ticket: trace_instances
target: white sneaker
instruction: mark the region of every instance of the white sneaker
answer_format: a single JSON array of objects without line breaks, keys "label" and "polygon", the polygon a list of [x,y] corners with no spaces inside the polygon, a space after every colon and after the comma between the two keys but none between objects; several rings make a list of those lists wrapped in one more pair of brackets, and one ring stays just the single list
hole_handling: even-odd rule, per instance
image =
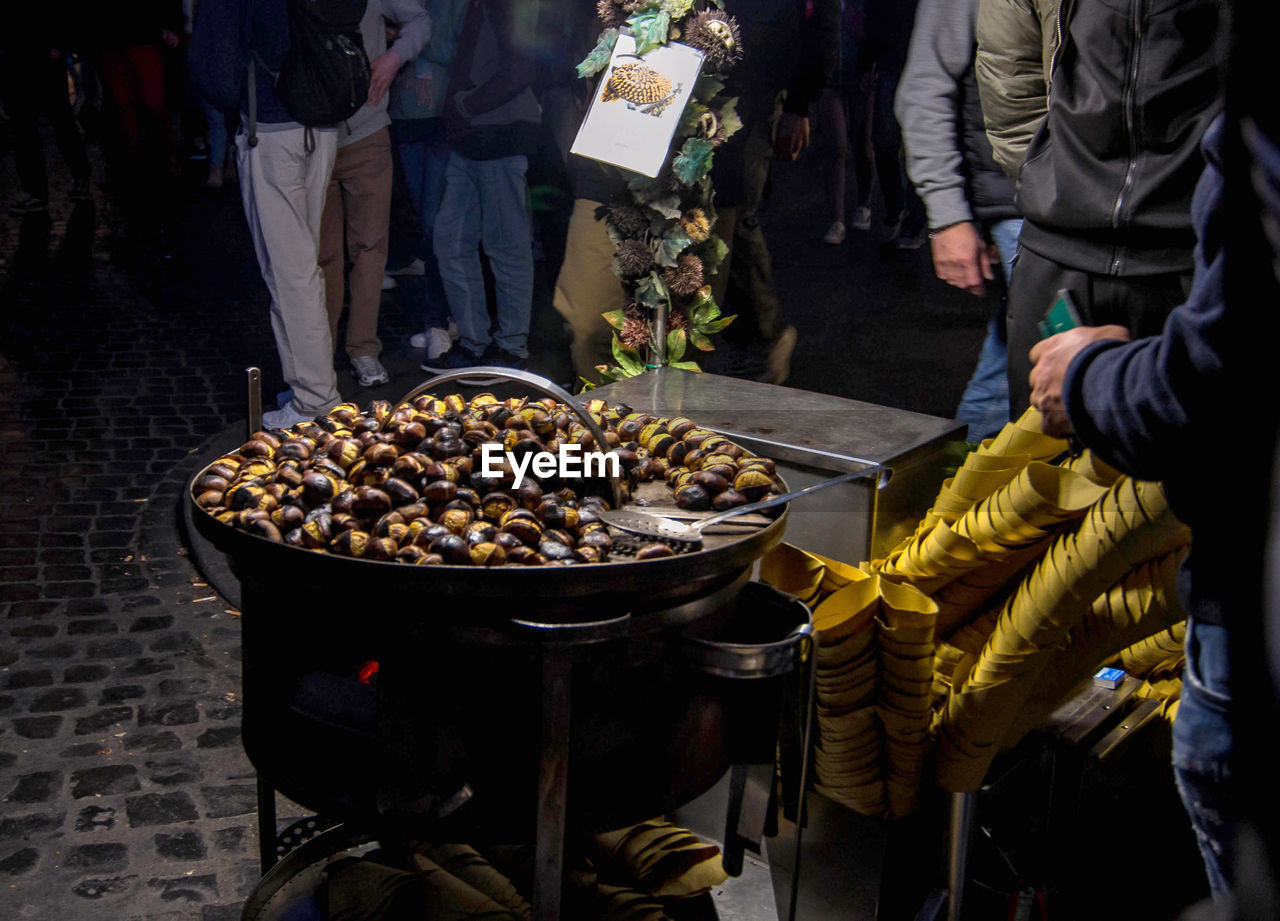
[{"label": "white sneaker", "polygon": [[829,228],[823,237],[823,242],[830,245],[839,245],[845,240],[846,234],[846,228],[843,222],[839,221],[834,221]]},{"label": "white sneaker", "polygon": [[387,383],[390,379],[389,373],[376,357],[370,356],[357,356],[351,358],[354,373],[358,383],[362,387],[368,387],[380,384]]},{"label": "white sneaker", "polygon": [[447,352],[452,346],[454,340],[445,329],[436,327],[416,334],[410,337],[409,343],[412,348],[426,349],[426,360],[433,361]]},{"label": "white sneaker", "polygon": [[381,284],[381,290],[385,291],[394,289],[396,286],[396,279],[389,274],[385,274]]},{"label": "white sneaker", "polygon": [[450,350],[453,345],[453,340],[446,329],[432,328],[427,331],[426,358],[430,361],[437,359]]},{"label": "white sneaker", "polygon": [[860,231],[865,231],[870,229],[871,225],[871,211],[870,207],[864,206],[855,207],[853,219],[850,225],[853,229]]},{"label": "white sneaker", "polygon": [[277,410],[263,413],[262,422],[264,429],[289,429],[304,421],[310,421],[315,417],[298,411],[294,409],[292,403],[285,403],[283,407]]}]

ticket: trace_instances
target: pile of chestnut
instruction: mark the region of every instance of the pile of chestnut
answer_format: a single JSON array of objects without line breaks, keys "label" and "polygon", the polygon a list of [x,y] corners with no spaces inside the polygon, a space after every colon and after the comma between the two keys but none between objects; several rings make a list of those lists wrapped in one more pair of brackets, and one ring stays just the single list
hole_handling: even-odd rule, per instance
[{"label": "pile of chestnut", "polygon": [[[207,466],[191,484],[195,505],[222,522],[271,541],[345,556],[422,565],[537,565],[606,562],[615,542],[599,513],[611,506],[600,482],[526,476],[518,489],[511,460],[531,451],[558,454],[562,445],[577,444],[585,451],[598,451],[595,438],[572,409],[554,400],[499,399],[488,393],[474,397],[421,395],[398,407],[376,400],[367,411],[345,402],[321,417],[286,430],[257,431],[244,445]],[[673,490],[676,505],[691,510],[731,508],[781,491],[772,460],[752,456],[724,436],[699,428],[689,418],[661,418],[591,399],[584,409],[605,433],[607,451],[615,452],[622,466],[624,500],[639,482],[663,478]],[[672,556],[672,547],[655,541],[638,548],[636,559]],[[482,453],[484,444],[501,445],[503,452],[484,467]]]}]

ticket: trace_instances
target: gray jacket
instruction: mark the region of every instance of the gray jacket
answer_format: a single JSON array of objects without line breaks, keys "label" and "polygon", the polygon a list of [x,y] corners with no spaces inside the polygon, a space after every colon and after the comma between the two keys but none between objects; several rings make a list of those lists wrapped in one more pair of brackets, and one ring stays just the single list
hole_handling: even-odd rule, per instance
[{"label": "gray jacket", "polygon": [[[361,25],[361,32],[366,53],[371,61],[387,50],[385,20],[400,24],[400,33],[392,47],[406,64],[412,62],[431,38],[431,21],[425,7],[425,0],[369,0]],[[389,92],[375,105],[366,104],[339,126],[339,147],[364,139],[390,123],[388,111]]]},{"label": "gray jacket", "polygon": [[978,0],[920,0],[907,56],[895,102],[895,112],[901,127],[906,156],[906,169],[926,209],[929,227],[934,230],[975,219],[988,223],[1016,216],[1013,185],[997,166],[985,133],[974,69]]}]

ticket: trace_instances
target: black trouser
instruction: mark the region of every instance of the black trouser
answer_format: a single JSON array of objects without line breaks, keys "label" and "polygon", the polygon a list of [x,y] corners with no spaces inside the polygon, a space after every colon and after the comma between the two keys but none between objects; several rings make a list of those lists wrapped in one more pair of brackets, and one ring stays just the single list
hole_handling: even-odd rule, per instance
[{"label": "black trouser", "polygon": [[1086,326],[1117,324],[1128,328],[1133,339],[1158,334],[1170,312],[1185,301],[1191,285],[1192,272],[1139,276],[1108,276],[1071,269],[1043,257],[1022,246],[1019,250],[1010,282],[1007,319],[1009,386],[1011,419],[1017,419],[1030,405],[1030,350],[1040,339],[1039,324],[1061,288],[1069,291]]},{"label": "black trouser", "polygon": [[51,59],[46,55],[31,55],[9,50],[4,55],[0,71],[5,103],[10,119],[17,173],[22,189],[35,198],[47,200],[49,196],[48,181],[42,140],[38,128],[38,119],[42,111],[49,115],[57,145],[74,179],[88,179],[90,168],[83,138],[75,121],[68,94],[67,67],[63,59]]}]

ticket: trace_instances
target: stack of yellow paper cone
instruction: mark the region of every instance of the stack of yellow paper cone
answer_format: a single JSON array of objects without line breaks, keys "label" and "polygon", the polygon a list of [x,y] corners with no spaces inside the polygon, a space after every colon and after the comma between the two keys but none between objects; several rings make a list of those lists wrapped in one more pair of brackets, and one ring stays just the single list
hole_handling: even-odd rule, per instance
[{"label": "stack of yellow paper cone", "polygon": [[[1128,571],[1150,559],[1168,554],[1187,542],[1187,530],[1172,515],[1159,485],[1122,478],[1092,507],[1074,531],[1060,535],[1002,608],[995,627],[964,683],[950,694],[941,720],[938,771],[940,785],[956,793],[976,790],[1008,729],[1052,653],[1103,591],[1121,580]],[[1007,507],[1026,521],[1033,502],[1011,502]]]},{"label": "stack of yellow paper cone", "polygon": [[1106,660],[1116,652],[1164,631],[1170,622],[1185,619],[1185,612],[1176,598],[1176,574],[1187,550],[1186,546],[1133,569],[1121,581],[1099,596],[1079,623],[1072,628],[1036,681],[1034,688],[1009,729],[1004,744],[1010,746],[1041,721],[1076,684],[1098,670]]},{"label": "stack of yellow paper cone", "polygon": [[[413,871],[390,867],[373,860],[353,860],[334,871],[327,885],[328,917],[334,921],[383,921],[387,919],[416,917],[453,921],[476,919],[483,921],[512,921],[530,916],[514,914],[487,893],[459,879],[422,854],[415,854],[412,859]],[[510,883],[503,879],[504,887]]]},{"label": "stack of yellow paper cone", "polygon": [[703,893],[727,879],[718,846],[701,840],[687,829],[657,819],[592,837],[588,851],[599,877],[660,898],[683,898]]},{"label": "stack of yellow paper cone", "polygon": [[1144,678],[1158,671],[1180,671],[1184,656],[1186,625],[1184,620],[1120,651],[1114,659],[1104,664],[1121,668],[1131,675]]},{"label": "stack of yellow paper cone", "polygon": [[821,558],[784,542],[772,549],[760,562],[760,577],[762,581],[782,591],[795,596],[812,609],[819,599],[827,567]]},{"label": "stack of yellow paper cone", "polygon": [[937,606],[929,598],[913,588],[881,580],[880,585],[880,613],[876,623],[880,654],[880,683],[877,714],[883,726],[887,769],[886,782],[887,807],[891,816],[905,816],[914,811],[920,779],[928,749],[928,735],[933,697],[931,691]]},{"label": "stack of yellow paper cone", "polygon": [[880,579],[860,573],[832,594],[814,609],[814,626],[818,633],[817,660],[817,739],[814,750],[816,787],[822,794],[863,814],[878,815],[884,811],[884,782],[881,764],[881,739],[874,708],[877,674],[875,617],[879,611]]},{"label": "stack of yellow paper cone", "polygon": [[531,906],[520,894],[512,882],[471,846],[463,844],[430,845],[420,851],[420,855],[451,875],[492,899],[508,911],[513,917],[527,921],[532,915]]}]

